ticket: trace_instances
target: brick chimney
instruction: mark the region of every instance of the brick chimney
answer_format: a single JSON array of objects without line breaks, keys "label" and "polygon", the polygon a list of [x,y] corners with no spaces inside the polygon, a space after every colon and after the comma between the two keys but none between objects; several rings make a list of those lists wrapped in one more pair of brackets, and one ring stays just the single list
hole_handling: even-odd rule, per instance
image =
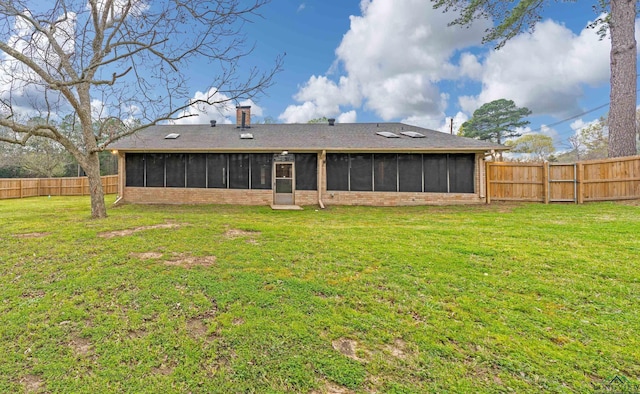
[{"label": "brick chimney", "polygon": [[236,106],[236,126],[243,128],[250,128],[251,124],[251,106]]}]

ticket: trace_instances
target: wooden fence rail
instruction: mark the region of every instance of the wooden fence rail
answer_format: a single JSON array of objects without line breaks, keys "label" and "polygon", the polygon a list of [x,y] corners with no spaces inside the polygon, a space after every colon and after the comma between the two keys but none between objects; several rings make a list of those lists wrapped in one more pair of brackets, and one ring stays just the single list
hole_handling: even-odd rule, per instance
[{"label": "wooden fence rail", "polygon": [[518,163],[486,162],[486,173],[487,202],[496,201],[534,201],[547,203],[552,202],[568,202],[581,203],[591,201],[601,201],[631,199],[640,199],[640,156],[633,156],[613,159],[584,161],[573,164],[541,163]]},{"label": "wooden fence rail", "polygon": [[[0,179],[0,199],[22,198],[38,196],[78,196],[89,195],[89,186],[87,177],[77,177],[75,178],[33,178],[11,179]],[[115,194],[118,190],[118,175],[101,176],[104,194]]]}]

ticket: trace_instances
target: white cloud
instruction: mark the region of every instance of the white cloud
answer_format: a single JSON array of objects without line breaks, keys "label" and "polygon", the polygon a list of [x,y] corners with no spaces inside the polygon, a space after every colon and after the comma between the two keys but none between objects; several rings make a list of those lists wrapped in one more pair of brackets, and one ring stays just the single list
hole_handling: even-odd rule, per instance
[{"label": "white cloud", "polygon": [[351,110],[338,116],[337,121],[339,123],[356,123],[357,119],[357,113],[355,110]]},{"label": "white cloud", "polygon": [[[470,115],[483,103],[502,98],[514,100],[517,106],[527,106],[537,115],[567,116],[580,112],[580,101],[584,98],[586,86],[598,87],[608,83],[610,39],[600,40],[595,30],[586,28],[575,33],[561,23],[550,20],[540,21],[532,34],[524,33],[513,38],[498,52],[481,45],[480,41],[491,21],[479,20],[469,29],[447,26],[455,16],[455,10],[448,13],[432,9],[432,2],[417,0],[360,0],[361,16],[350,16],[350,27],[336,49],[336,58],[325,76],[311,76],[294,97],[297,103],[288,107],[278,118],[286,122],[295,122],[323,116],[334,116],[351,109],[367,109],[384,120],[401,120],[440,130],[448,107],[450,94],[464,114]],[[637,22],[636,35],[640,35],[640,27]]]},{"label": "white cloud", "polygon": [[[128,16],[138,17],[145,13],[150,7],[150,2],[139,0],[114,0],[111,5],[111,9],[107,10],[109,22],[113,22],[114,18],[117,19],[121,18],[126,9]],[[96,3],[98,11],[100,15],[105,14],[106,0],[97,0]],[[87,3],[87,10],[91,10],[91,5]]]},{"label": "white cloud", "polygon": [[482,76],[483,68],[477,56],[468,52],[464,52],[460,58],[460,74],[475,80],[481,80]]},{"label": "white cloud", "polygon": [[[525,106],[532,110],[534,114],[549,114],[561,116],[579,111],[579,101],[583,96],[583,88],[585,84],[595,86],[606,83],[609,77],[609,60],[610,40],[601,40],[593,29],[584,28],[579,34],[575,34],[563,25],[548,19],[538,24],[533,34],[522,34],[512,39],[500,50],[490,52],[482,66],[481,76],[482,90],[478,96],[463,96],[458,99],[461,107],[470,114],[484,103],[503,98],[511,99],[519,106]],[[478,71],[471,58],[461,62],[463,70],[471,70],[470,75]]]},{"label": "white cloud", "polygon": [[92,119],[100,119],[104,117],[106,110],[105,112],[105,107],[104,102],[98,99],[94,99],[92,100],[91,101],[91,113]]},{"label": "white cloud", "polygon": [[286,123],[305,123],[312,119],[319,118],[326,115],[322,114],[318,109],[317,105],[312,102],[308,101],[300,105],[292,105],[288,106],[285,110],[278,118]]},{"label": "white cloud", "polygon": [[302,3],[298,6],[297,11],[297,12],[301,12],[302,11],[306,8],[306,4],[304,3]]},{"label": "white cloud", "polygon": [[305,123],[312,119],[323,117],[335,117],[341,113],[340,108],[341,105],[351,105],[358,106],[361,100],[360,93],[355,85],[346,77],[340,77],[338,84],[324,76],[312,76],[299,90],[294,99],[303,103],[299,105],[289,105],[279,117],[284,123]]},{"label": "white cloud", "polygon": [[[340,113],[343,106],[362,107],[371,110],[383,119],[388,120],[405,117],[442,117],[448,101],[437,86],[438,81],[457,75],[458,66],[451,62],[451,57],[459,50],[471,45],[478,45],[488,22],[483,20],[477,22],[470,29],[446,26],[455,16],[432,8],[432,3],[419,0],[392,1],[386,0],[361,0],[360,5],[362,16],[350,16],[351,26],[336,50],[337,59],[331,70],[336,71],[340,64],[346,73],[337,83],[324,76],[312,76],[300,89],[294,97],[301,104],[289,106],[278,118],[286,122],[296,122],[322,116],[334,116]],[[471,58],[466,58],[468,73],[472,72]]]}]

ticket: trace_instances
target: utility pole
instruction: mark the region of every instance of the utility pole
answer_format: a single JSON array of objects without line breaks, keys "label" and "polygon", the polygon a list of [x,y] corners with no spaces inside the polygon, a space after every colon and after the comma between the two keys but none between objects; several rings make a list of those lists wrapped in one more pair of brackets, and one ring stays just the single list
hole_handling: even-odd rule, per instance
[{"label": "utility pole", "polygon": [[450,120],[450,134],[453,135],[453,116]]}]

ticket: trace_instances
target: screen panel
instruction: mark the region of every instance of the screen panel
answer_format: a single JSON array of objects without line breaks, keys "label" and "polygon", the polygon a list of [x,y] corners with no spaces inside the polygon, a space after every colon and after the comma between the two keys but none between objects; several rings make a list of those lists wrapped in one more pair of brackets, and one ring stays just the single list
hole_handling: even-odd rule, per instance
[{"label": "screen panel", "polygon": [[273,154],[251,154],[251,189],[272,189],[272,184],[271,180],[272,176],[272,162]]},{"label": "screen panel", "polygon": [[126,186],[137,187],[144,187],[144,154],[136,153],[126,153],[125,157],[126,179]]},{"label": "screen panel", "polygon": [[295,166],[296,188],[298,190],[317,190],[317,154],[314,153],[310,154],[295,154]]},{"label": "screen panel", "polygon": [[427,192],[448,193],[447,159],[447,154],[423,154],[424,172],[424,191]]},{"label": "screen panel", "polygon": [[326,155],[327,186],[327,190],[345,191],[349,190],[349,154],[330,154],[332,153]]},{"label": "screen panel", "polygon": [[398,154],[399,192],[422,192],[423,188],[422,158],[422,154]]},{"label": "screen panel", "polygon": [[236,189],[249,189],[249,173],[250,161],[249,154],[242,153],[228,154],[229,170],[229,188]]},{"label": "screen panel", "polygon": [[350,191],[372,191],[373,187],[372,154],[350,154]]},{"label": "screen panel", "polygon": [[228,173],[227,164],[227,154],[206,154],[207,168],[207,188],[227,188],[227,177]]},{"label": "screen panel", "polygon": [[397,191],[397,154],[374,154],[374,191],[386,191],[393,192]]},{"label": "screen panel", "polygon": [[187,188],[205,188],[207,180],[206,173],[207,175],[206,166],[206,154],[188,154],[186,159],[187,173]]},{"label": "screen panel", "polygon": [[166,177],[166,187],[179,187],[184,188],[185,186],[186,154],[173,153],[165,155]]},{"label": "screen panel", "polygon": [[146,187],[165,187],[165,155],[160,153],[150,153],[145,155],[146,181]]},{"label": "screen panel", "polygon": [[475,154],[449,154],[449,168],[450,190],[451,193],[475,193]]}]

